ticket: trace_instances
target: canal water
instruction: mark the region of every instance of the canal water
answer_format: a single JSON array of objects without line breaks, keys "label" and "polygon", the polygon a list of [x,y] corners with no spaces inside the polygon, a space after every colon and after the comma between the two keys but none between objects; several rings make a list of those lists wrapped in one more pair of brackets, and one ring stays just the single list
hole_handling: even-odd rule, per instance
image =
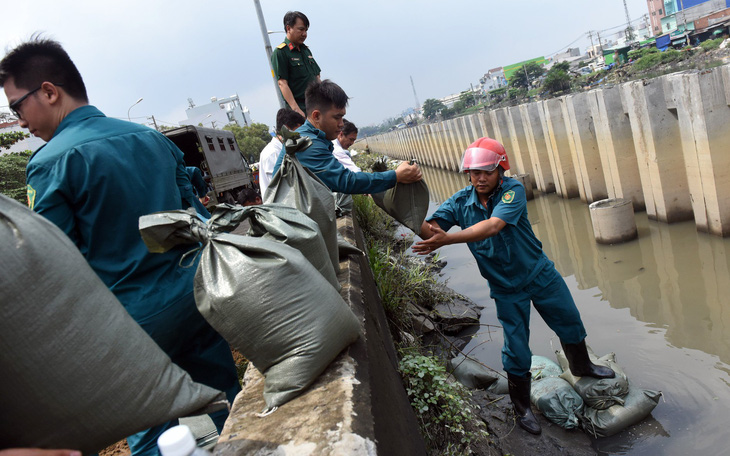
[{"label": "canal water", "polygon": [[[693,222],[667,224],[648,220],[646,213],[636,213],[639,240],[612,246],[599,245],[594,240],[588,206],[577,198],[566,200],[552,194],[535,193],[535,198],[527,204],[530,222],[548,257],[553,261],[571,290],[588,332],[587,343],[598,356],[614,351],[618,363],[628,375],[631,387],[661,390],[664,396],[648,419],[615,436],[594,440],[594,446],[598,454],[645,455],[730,454],[727,431],[730,420],[730,241],[697,232]],[[442,277],[456,291],[485,306],[481,321],[483,325],[499,325],[486,281],[479,275],[474,259],[464,244],[440,248],[440,256],[448,262]],[[468,183],[465,175],[422,166],[431,194],[430,214],[446,199]],[[464,350],[495,369],[502,370],[500,350],[502,345],[502,330],[484,326]],[[555,359],[554,349],[559,348],[559,340],[533,310],[530,341],[533,353]]]}]

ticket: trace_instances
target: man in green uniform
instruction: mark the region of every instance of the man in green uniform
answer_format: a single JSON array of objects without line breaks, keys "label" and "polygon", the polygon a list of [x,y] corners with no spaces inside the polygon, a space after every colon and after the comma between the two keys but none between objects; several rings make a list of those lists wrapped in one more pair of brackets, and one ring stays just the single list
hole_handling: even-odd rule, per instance
[{"label": "man in green uniform", "polygon": [[277,46],[271,57],[273,70],[283,97],[291,109],[306,117],[305,98],[305,91],[309,83],[314,80],[320,81],[320,69],[308,47],[304,44],[309,26],[309,20],[303,13],[296,11],[288,11],[284,17],[284,25],[287,36],[283,43]]},{"label": "man in green uniform", "polygon": [[[21,127],[48,142],[31,156],[27,168],[28,206],[57,225],[75,244],[97,274],[124,306],[127,311],[167,354],[196,381],[226,392],[231,402],[240,389],[230,349],[225,340],[208,325],[196,308],[193,296],[193,278],[197,267],[183,268],[178,265],[187,249],[174,249],[161,255],[148,252],[138,232],[138,219],[142,215],[165,210],[186,209],[196,201],[181,151],[165,136],[144,126],[107,117],[95,107],[90,105],[82,77],[64,49],[55,41],[35,38],[14,48],[0,62],[0,84]],[[156,440],[160,433],[177,423],[169,422],[127,438],[133,455],[158,455]],[[227,415],[225,411],[210,415],[220,431]],[[151,382],[156,381],[154,372],[145,373]]]}]

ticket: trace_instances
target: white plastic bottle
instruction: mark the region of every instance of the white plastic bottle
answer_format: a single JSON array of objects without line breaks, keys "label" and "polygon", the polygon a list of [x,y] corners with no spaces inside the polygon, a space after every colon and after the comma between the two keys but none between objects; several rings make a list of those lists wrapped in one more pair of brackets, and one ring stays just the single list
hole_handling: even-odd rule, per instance
[{"label": "white plastic bottle", "polygon": [[189,427],[185,425],[178,425],[162,433],[158,439],[157,443],[162,456],[208,456],[212,454],[206,450],[197,447],[195,439]]}]

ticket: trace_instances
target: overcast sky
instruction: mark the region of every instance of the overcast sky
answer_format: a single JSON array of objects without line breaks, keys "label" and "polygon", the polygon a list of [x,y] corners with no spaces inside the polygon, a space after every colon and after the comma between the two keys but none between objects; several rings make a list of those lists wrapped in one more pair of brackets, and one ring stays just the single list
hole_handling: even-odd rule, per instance
[{"label": "overcast sky", "polygon": [[[361,126],[376,124],[416,104],[409,77],[413,77],[419,101],[441,97],[467,89],[489,69],[579,46],[582,53],[589,42],[585,32],[620,26],[626,22],[622,0],[502,0],[345,1],[315,0],[304,2],[260,0],[268,30],[283,31],[282,17],[289,10],[302,10],[311,21],[307,42],[322,70],[322,77],[335,81],[351,96],[347,118]],[[160,124],[174,125],[185,118],[188,97],[198,105],[237,93],[255,121],[273,125],[278,107],[253,0],[174,1],[148,0],[101,1],[97,0],[8,0],[3,3],[3,22],[0,32],[2,54],[38,30],[61,42],[83,75],[91,102],[109,116],[126,118],[129,107],[142,96],[145,100],[131,109],[132,120],[145,124],[153,114]],[[648,13],[646,0],[626,0],[632,21]],[[283,32],[269,35],[274,47],[284,39]],[[0,96],[0,110],[8,110],[4,92]]]}]

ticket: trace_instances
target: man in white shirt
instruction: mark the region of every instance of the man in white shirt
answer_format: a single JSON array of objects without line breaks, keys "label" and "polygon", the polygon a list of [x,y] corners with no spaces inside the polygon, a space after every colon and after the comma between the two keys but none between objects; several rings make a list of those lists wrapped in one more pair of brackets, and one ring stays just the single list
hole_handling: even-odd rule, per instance
[{"label": "man in white shirt", "polygon": [[286,126],[289,130],[293,131],[300,127],[305,121],[304,117],[296,112],[286,108],[282,108],[277,112],[276,127],[276,134],[261,152],[259,163],[259,183],[261,196],[265,195],[266,190],[270,183],[273,176],[274,165],[283,147],[282,138],[279,134],[281,130],[282,126]]},{"label": "man in white shirt", "polygon": [[343,118],[344,125],[343,130],[339,133],[337,138],[332,141],[334,146],[333,155],[344,167],[354,172],[361,172],[361,170],[353,161],[348,150],[357,139],[358,129],[354,124]]}]

